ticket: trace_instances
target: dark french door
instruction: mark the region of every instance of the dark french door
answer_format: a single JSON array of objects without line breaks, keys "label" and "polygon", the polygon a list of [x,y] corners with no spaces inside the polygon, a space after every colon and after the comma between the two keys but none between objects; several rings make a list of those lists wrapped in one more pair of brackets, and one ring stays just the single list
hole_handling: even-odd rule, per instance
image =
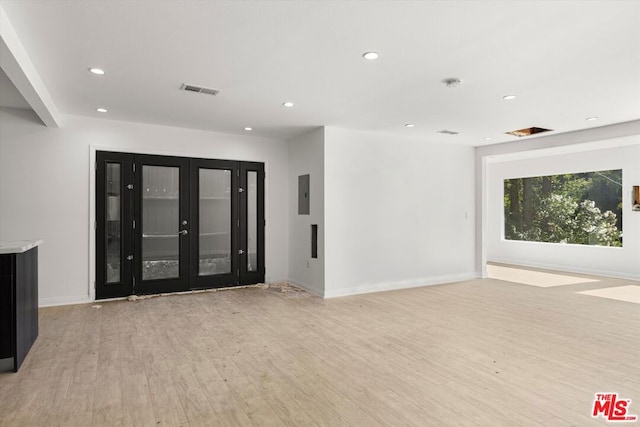
[{"label": "dark french door", "polygon": [[106,152],[97,152],[96,177],[96,299],[133,295],[181,291],[258,283],[264,281],[264,165],[260,163],[202,159]]}]

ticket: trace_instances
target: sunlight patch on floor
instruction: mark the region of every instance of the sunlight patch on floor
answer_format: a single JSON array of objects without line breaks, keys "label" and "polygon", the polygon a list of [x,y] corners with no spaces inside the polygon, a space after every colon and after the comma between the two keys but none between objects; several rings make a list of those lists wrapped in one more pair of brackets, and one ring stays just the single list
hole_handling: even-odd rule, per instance
[{"label": "sunlight patch on floor", "polygon": [[535,286],[540,287],[550,287],[598,282],[600,281],[596,279],[591,279],[564,274],[536,271],[528,269],[489,264],[487,267],[488,277],[494,279]]},{"label": "sunlight patch on floor", "polygon": [[640,304],[640,286],[634,285],[629,285],[627,286],[613,287],[579,292],[577,293],[593,296],[635,303]]}]

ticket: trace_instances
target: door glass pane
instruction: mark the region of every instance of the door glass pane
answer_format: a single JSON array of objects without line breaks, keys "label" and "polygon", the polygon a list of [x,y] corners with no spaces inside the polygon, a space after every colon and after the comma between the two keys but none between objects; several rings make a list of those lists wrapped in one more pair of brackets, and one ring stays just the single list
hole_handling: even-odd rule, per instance
[{"label": "door glass pane", "polygon": [[231,170],[199,169],[199,276],[223,274],[231,272]]},{"label": "door glass pane", "polygon": [[258,228],[257,219],[257,171],[249,171],[247,174],[247,271],[257,271],[257,226]]},{"label": "door glass pane", "polygon": [[142,171],[142,280],[166,279],[179,277],[179,179],[179,167],[153,166],[144,165]]},{"label": "door glass pane", "polygon": [[107,278],[106,283],[119,283],[121,280],[121,271],[120,267],[121,253],[121,227],[120,214],[121,192],[121,165],[118,163],[107,163],[106,168],[106,226],[105,230],[106,254]]}]

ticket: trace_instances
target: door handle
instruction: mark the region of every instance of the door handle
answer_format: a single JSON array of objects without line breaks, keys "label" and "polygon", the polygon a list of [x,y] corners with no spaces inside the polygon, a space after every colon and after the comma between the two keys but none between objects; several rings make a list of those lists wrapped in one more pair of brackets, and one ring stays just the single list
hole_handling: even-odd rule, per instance
[{"label": "door handle", "polygon": [[186,235],[188,234],[188,230],[182,230],[177,233],[180,235]]},{"label": "door handle", "polygon": [[241,249],[237,252],[241,255],[244,254],[244,250]]}]

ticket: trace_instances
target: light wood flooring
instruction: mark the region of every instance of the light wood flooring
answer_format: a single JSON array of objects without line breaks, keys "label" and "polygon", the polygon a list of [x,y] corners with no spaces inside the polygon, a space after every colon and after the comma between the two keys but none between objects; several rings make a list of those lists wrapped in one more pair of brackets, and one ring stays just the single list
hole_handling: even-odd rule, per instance
[{"label": "light wood flooring", "polygon": [[114,302],[47,308],[40,310],[40,335],[19,373],[0,373],[0,426],[259,426],[282,425],[309,426],[573,426],[606,425],[605,420],[590,417],[595,392],[614,392],[633,401],[629,413],[640,415],[640,305],[576,292],[639,283],[595,277],[595,281],[552,287],[539,287],[492,279],[324,300],[305,293],[252,288]]}]

